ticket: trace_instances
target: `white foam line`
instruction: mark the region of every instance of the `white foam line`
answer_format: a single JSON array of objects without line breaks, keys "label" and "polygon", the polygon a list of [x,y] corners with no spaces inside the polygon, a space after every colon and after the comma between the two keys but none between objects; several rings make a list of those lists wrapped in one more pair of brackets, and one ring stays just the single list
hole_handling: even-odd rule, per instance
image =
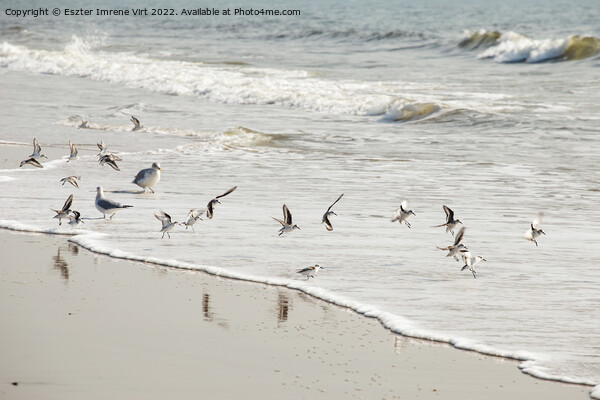
[{"label": "white foam line", "polygon": [[56,229],[42,230],[12,221],[0,220],[0,228],[26,232],[70,235],[69,241],[95,253],[101,254],[120,259],[139,262],[177,269],[199,271],[215,276],[244,281],[284,287],[299,291],[334,305],[350,309],[369,318],[376,318],[387,329],[397,334],[412,338],[447,344],[459,349],[471,351],[486,355],[521,361],[518,367],[524,373],[539,379],[589,386],[598,385],[589,394],[594,398],[600,398],[600,384],[585,380],[548,374],[538,367],[533,354],[525,351],[504,351],[466,339],[457,339],[413,327],[413,322],[401,316],[379,310],[375,307],[334,294],[327,290],[322,288],[311,286],[301,281],[279,278],[271,278],[234,273],[218,267],[210,266],[204,266],[182,261],[139,256],[116,249],[109,249],[97,245],[94,240],[107,235],[94,232],[61,232]]}]

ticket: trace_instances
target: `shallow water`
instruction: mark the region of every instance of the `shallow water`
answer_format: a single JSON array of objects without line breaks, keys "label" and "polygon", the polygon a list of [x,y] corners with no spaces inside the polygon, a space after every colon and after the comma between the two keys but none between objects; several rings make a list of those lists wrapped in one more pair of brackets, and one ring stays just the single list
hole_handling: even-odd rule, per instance
[{"label": "shallow water", "polygon": [[[589,384],[600,383],[598,273],[600,228],[598,154],[599,55],[571,57],[576,36],[600,39],[597,23],[600,10],[583,1],[564,10],[559,3],[524,2],[486,7],[463,2],[453,9],[439,4],[438,13],[408,3],[363,5],[332,2],[327,7],[308,1],[289,3],[303,15],[283,19],[262,17],[162,18],[61,18],[60,28],[54,19],[0,19],[1,141],[29,143],[36,136],[43,148],[68,151],[68,139],[79,145],[81,158],[67,164],[64,159],[44,162],[45,169],[18,168],[0,171],[2,227],[78,234],[71,239],[97,251],[119,256],[157,261],[232,276],[288,285],[380,318],[387,327],[404,334],[451,342],[460,347],[527,360],[521,367],[532,375]],[[433,226],[444,222],[443,203],[451,207],[466,226],[465,243],[472,252],[488,259],[477,266],[478,280],[435,247],[451,244],[452,236]],[[191,208],[204,208],[210,199],[237,184],[238,189],[220,201],[213,220],[198,221],[195,233],[178,227],[163,241],[153,213],[162,208],[180,222]],[[59,208],[71,192],[85,222],[80,231],[58,226],[49,208]],[[94,206],[95,187],[100,185],[115,200],[135,206],[104,222]],[[138,187],[130,183],[136,173],[157,160],[164,169],[155,194],[137,194]],[[102,140],[123,159],[120,172],[98,165],[96,143]],[[286,203],[302,230],[277,237],[282,204]],[[521,238],[538,211],[545,213],[539,247]],[[391,216],[404,198],[416,215],[409,218],[413,228],[390,223]],[[317,262],[326,268],[314,279],[303,281],[294,271]],[[332,233],[320,224],[322,213],[343,192],[344,197],[334,208]],[[60,178],[81,174],[80,189],[60,185]],[[140,118],[144,129],[131,133],[130,115]],[[401,24],[390,10],[402,9]],[[76,129],[82,118],[91,129]],[[480,46],[473,37],[487,38]]]}]

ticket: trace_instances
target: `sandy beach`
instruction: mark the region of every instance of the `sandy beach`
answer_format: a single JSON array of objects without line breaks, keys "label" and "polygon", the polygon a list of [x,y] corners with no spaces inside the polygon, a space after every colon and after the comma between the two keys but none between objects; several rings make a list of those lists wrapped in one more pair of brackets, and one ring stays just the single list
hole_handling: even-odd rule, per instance
[{"label": "sandy beach", "polygon": [[198,272],[164,268],[97,255],[68,242],[66,237],[2,231],[3,265],[0,275],[0,317],[2,321],[0,397],[4,399],[122,399],[205,398],[320,399],[343,398],[370,399],[587,399],[589,387],[538,380],[521,373],[516,362],[458,350],[444,345],[409,339],[390,333],[376,321],[285,288],[218,278]]}]

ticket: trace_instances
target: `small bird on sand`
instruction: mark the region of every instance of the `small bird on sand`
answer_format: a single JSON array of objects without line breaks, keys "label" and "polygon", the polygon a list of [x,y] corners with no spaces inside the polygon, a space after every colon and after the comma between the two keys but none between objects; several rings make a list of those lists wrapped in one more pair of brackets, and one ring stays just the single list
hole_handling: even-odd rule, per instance
[{"label": "small bird on sand", "polygon": [[162,225],[162,229],[159,231],[163,233],[161,239],[165,237],[164,236],[166,233],[170,239],[170,234],[169,232],[177,225],[181,225],[176,221],[172,221],[171,216],[165,212],[161,210],[160,211],[155,213],[154,216],[161,221]]},{"label": "small bird on sand", "polygon": [[183,224],[184,225],[186,226],[186,230],[188,227],[192,227],[193,232],[195,233],[194,225],[195,225],[198,220],[202,220],[201,216],[204,212],[204,210],[195,209],[191,209],[188,213]]},{"label": "small bird on sand", "polygon": [[296,272],[307,277],[307,280],[311,278],[312,277],[313,279],[320,269],[325,269],[318,264],[313,265],[315,266],[309,266],[301,269]]}]

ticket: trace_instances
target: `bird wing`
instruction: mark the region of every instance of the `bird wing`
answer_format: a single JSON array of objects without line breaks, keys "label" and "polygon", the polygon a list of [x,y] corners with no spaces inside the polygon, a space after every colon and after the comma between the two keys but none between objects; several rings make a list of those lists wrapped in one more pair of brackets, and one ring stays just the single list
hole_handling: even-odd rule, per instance
[{"label": "bird wing", "polygon": [[216,197],[216,199],[218,199],[222,197],[226,196],[231,193],[237,189],[237,186],[235,186],[233,187],[226,192]]},{"label": "bird wing", "polygon": [[213,204],[215,200],[211,200],[208,204],[206,210],[206,214],[207,218],[212,219],[214,212],[213,208]]},{"label": "bird wing", "polygon": [[328,213],[334,205],[344,196],[343,192],[337,199],[337,200],[332,203],[327,210]]},{"label": "bird wing", "polygon": [[34,138],[33,141],[34,152],[35,154],[37,151],[38,155],[41,151],[41,147],[40,147],[36,138]]},{"label": "bird wing", "polygon": [[446,214],[446,217],[447,223],[454,220],[454,212],[450,208],[445,205],[443,205],[443,208]]},{"label": "bird wing", "polygon": [[293,224],[292,219],[292,215],[290,211],[286,205],[284,203],[283,208],[283,214],[284,220],[286,224],[291,225]]},{"label": "bird wing", "polygon": [[98,148],[102,151],[103,150],[107,147],[106,146],[104,142],[102,141],[99,143],[97,143]]},{"label": "bird wing", "polygon": [[281,220],[277,218],[273,217],[271,218],[275,220],[278,222],[283,226],[286,226],[286,224]]},{"label": "bird wing", "polygon": [[133,116],[131,116],[131,122],[136,126],[134,127],[139,127],[140,125],[140,123],[138,119]]},{"label": "bird wing", "polygon": [[542,212],[539,212],[537,216],[535,218],[532,223],[532,229],[536,229],[541,223],[544,215]]},{"label": "bird wing", "polygon": [[297,273],[309,272],[314,270],[315,268],[312,266],[308,266],[310,267],[307,267],[297,270]]},{"label": "bird wing", "polygon": [[325,223],[325,226],[328,231],[332,231],[333,229],[333,227],[326,213],[323,217],[323,223]]},{"label": "bird wing", "polygon": [[62,208],[62,211],[64,212],[69,211],[73,201],[73,195],[71,194],[67,199],[64,204]]},{"label": "bird wing", "polygon": [[454,241],[454,246],[457,246],[462,240],[464,235],[465,229],[466,228],[462,227],[457,234]]}]

